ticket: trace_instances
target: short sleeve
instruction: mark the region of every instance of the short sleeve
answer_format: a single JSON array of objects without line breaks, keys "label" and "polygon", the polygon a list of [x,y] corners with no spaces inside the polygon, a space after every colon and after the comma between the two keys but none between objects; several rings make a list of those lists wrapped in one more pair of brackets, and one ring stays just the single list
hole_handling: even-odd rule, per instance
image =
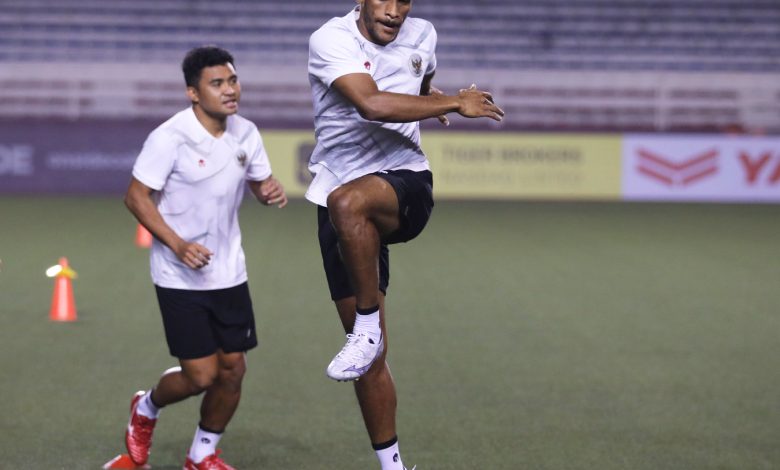
[{"label": "short sleeve", "polygon": [[247,140],[247,144],[250,149],[250,153],[251,157],[247,171],[246,179],[253,181],[261,181],[267,179],[272,173],[270,162],[260,133],[255,127]]},{"label": "short sleeve", "polygon": [[362,55],[359,45],[353,36],[348,31],[335,28],[322,28],[310,36],[309,45],[309,61],[308,66],[309,74],[315,77],[329,87],[338,78],[345,75],[355,73],[368,73],[361,59]]},{"label": "short sleeve", "polygon": [[132,171],[132,175],[139,181],[150,188],[158,191],[162,189],[172,171],[176,159],[177,145],[176,140],[169,135],[164,131],[159,129],[154,131],[150,134],[145,142],[141,151],[137,158]]},{"label": "short sleeve", "polygon": [[437,61],[435,52],[437,43],[437,34],[436,30],[432,26],[431,39],[432,43],[430,59],[429,58],[428,66],[425,72],[425,75],[429,75],[435,72],[437,65]]}]

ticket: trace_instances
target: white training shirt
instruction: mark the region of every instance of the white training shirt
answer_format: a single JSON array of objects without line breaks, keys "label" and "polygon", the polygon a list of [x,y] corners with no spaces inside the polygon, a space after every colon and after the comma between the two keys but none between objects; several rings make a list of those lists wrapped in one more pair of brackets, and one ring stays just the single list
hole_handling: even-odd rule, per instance
[{"label": "white training shirt", "polygon": [[183,239],[203,245],[213,253],[209,265],[197,270],[190,268],[180,261],[171,249],[155,238],[150,253],[151,276],[154,283],[160,287],[194,290],[209,290],[233,287],[247,281],[247,276],[238,218],[238,211],[245,192],[245,180],[262,181],[271,175],[271,168],[259,131],[253,123],[237,115],[228,116],[226,131],[218,138],[213,137],[200,123],[192,109],[188,108],[178,113],[154,130],[148,137],[134,165],[132,174],[138,181],[159,192],[154,194],[158,209],[166,223]]},{"label": "white training shirt", "polygon": [[319,205],[325,206],[328,194],[336,187],[366,174],[384,170],[407,169],[421,171],[429,169],[428,161],[420,147],[419,122],[403,123],[386,123],[369,121],[362,118],[353,104],[329,86],[338,78],[347,74],[364,73],[372,76],[379,90],[412,95],[419,95],[423,77],[434,72],[436,65],[435,51],[437,36],[433,25],[425,20],[407,17],[395,40],[386,46],[375,45],[360,33],[356,23],[359,13],[359,5],[343,17],[331,19],[310,36],[308,69],[313,98],[316,145],[309,162],[309,169],[315,176],[307,191],[306,198]]}]

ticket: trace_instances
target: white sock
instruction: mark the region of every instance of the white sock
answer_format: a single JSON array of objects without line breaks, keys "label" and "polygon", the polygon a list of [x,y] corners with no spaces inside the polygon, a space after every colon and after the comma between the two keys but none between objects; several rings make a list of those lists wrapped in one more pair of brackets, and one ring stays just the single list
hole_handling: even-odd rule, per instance
[{"label": "white sock", "polygon": [[218,443],[222,436],[222,433],[215,433],[203,430],[199,425],[197,428],[192,444],[189,451],[189,458],[195,463],[200,463],[208,456],[216,453],[216,448]]},{"label": "white sock", "polygon": [[138,414],[153,419],[157,419],[161,409],[154,404],[151,399],[151,390],[139,399],[137,410]]},{"label": "white sock", "polygon": [[387,447],[380,449],[375,449],[376,454],[380,462],[382,470],[404,470],[404,468],[400,455],[397,438],[395,438],[389,442],[394,442]]},{"label": "white sock", "polygon": [[378,307],[371,313],[367,314],[363,314],[358,311],[353,329],[353,333],[356,334],[362,333],[366,334],[371,338],[377,340],[380,338],[381,334],[380,319]]}]

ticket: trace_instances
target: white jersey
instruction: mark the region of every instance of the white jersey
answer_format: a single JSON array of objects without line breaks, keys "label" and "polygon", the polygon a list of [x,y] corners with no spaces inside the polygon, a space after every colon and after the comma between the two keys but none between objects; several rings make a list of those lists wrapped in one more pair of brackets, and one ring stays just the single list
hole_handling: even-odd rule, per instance
[{"label": "white jersey", "polygon": [[148,137],[133,167],[133,177],[158,192],[154,194],[158,210],[167,224],[184,240],[201,244],[213,253],[209,265],[197,270],[190,268],[180,261],[171,249],[155,239],[151,248],[150,260],[152,281],[160,287],[193,290],[209,290],[233,287],[247,281],[245,261],[238,222],[238,211],[245,192],[245,180],[262,181],[271,175],[271,167],[258,130],[253,123],[237,115],[228,116],[226,131],[218,138],[213,137],[200,123],[192,109],[188,108],[178,113],[154,130]]},{"label": "white jersey", "polygon": [[347,74],[360,73],[370,74],[381,91],[418,95],[425,75],[432,74],[436,67],[435,51],[437,36],[432,23],[421,19],[407,17],[394,41],[385,46],[374,44],[360,33],[356,23],[359,13],[358,6],[345,16],[331,19],[310,36],[308,69],[313,98],[316,145],[309,162],[309,169],[315,176],[306,194],[306,199],[325,207],[328,194],[336,187],[366,174],[384,170],[407,169],[418,171],[429,169],[428,161],[420,147],[419,122],[403,123],[386,123],[369,121],[362,118],[353,104],[330,86],[336,79]]}]

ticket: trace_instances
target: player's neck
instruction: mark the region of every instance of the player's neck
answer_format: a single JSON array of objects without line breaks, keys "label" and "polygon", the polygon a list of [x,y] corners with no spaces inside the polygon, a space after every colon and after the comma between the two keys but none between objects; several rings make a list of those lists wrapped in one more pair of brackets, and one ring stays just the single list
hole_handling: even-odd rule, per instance
[{"label": "player's neck", "polygon": [[217,115],[211,114],[206,111],[200,106],[194,105],[193,110],[198,120],[208,133],[217,138],[221,137],[225,132],[227,125],[227,115]]}]

